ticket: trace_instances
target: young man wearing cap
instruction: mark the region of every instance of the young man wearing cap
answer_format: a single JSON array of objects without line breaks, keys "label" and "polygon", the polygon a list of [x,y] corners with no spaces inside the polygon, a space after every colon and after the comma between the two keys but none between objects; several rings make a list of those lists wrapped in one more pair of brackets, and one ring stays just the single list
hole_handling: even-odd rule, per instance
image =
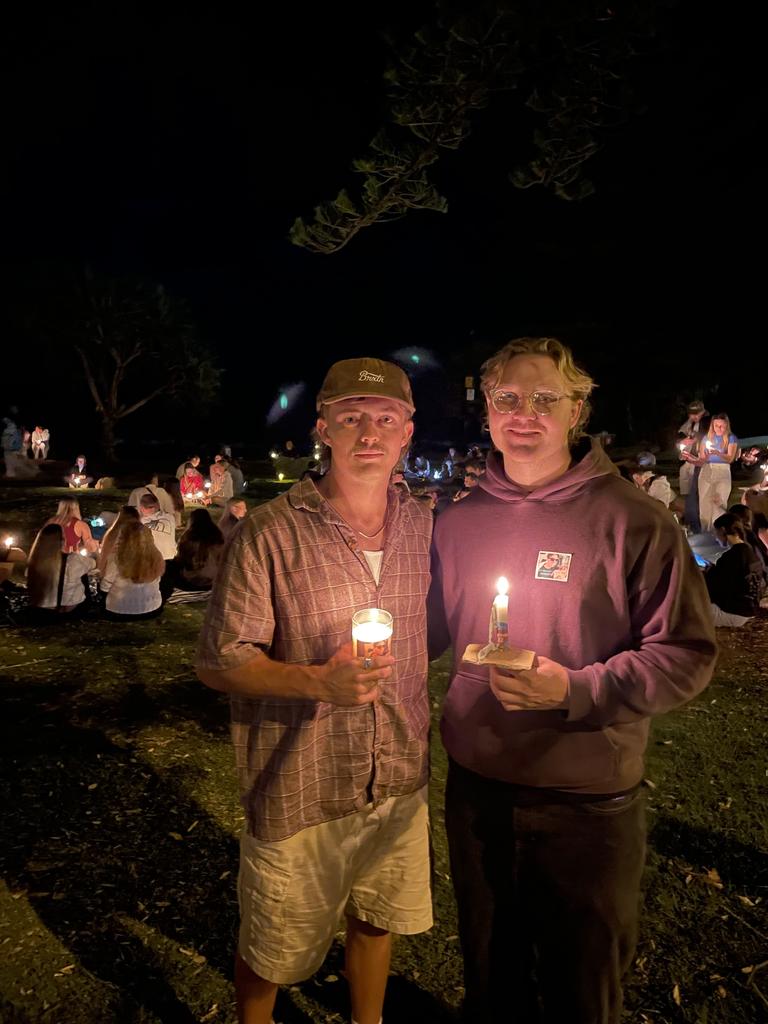
[{"label": "young man wearing cap", "polygon": [[[235,977],[240,1023],[269,1024],[278,985],[303,981],[320,967],[343,915],[347,915],[346,974],[350,984],[352,1017],[357,1024],[380,1024],[393,933],[413,934],[431,927],[426,795],[429,718],[425,618],[432,516],[428,509],[391,484],[391,476],[413,432],[413,403],[408,378],[397,366],[374,358],[344,360],[331,366],[317,400],[317,431],[330,456],[330,468],[320,479],[306,478],[276,499],[251,511],[234,533],[224,553],[201,638],[197,672],[204,683],[232,695],[232,732],[247,823],[242,837],[239,888],[241,921]],[[350,639],[353,613],[371,607],[383,608],[393,615],[391,654],[366,660],[353,657]]]},{"label": "young man wearing cap", "polygon": [[696,399],[688,405],[688,417],[678,430],[678,446],[680,453],[679,490],[681,495],[685,500],[685,510],[684,514],[686,525],[695,533],[701,532],[698,493],[698,481],[701,467],[695,465],[695,459],[698,453],[699,446],[703,441],[709,428],[710,417],[702,401]]},{"label": "young man wearing cap", "polygon": [[[593,383],[558,340],[550,338],[522,338],[509,343],[485,364],[481,381],[494,451],[473,494],[442,513],[435,526],[430,614],[430,649],[436,656],[451,643],[455,661],[440,728],[449,757],[445,813],[465,970],[465,1020],[474,1024],[495,1024],[500,1021],[617,1024],[621,1016],[622,978],[633,958],[644,853],[644,814],[639,788],[650,718],[690,699],[709,682],[716,655],[706,589],[682,533],[669,513],[622,480],[603,448],[581,438]],[[466,647],[486,640],[496,580],[503,575],[509,580],[508,643],[536,652],[532,667],[511,672],[461,660]]]}]

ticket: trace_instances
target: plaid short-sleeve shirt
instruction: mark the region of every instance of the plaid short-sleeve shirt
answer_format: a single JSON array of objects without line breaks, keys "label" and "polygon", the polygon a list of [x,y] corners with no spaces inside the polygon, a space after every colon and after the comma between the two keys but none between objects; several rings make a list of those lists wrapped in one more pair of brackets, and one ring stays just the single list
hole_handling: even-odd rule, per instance
[{"label": "plaid short-sleeve shirt", "polygon": [[388,499],[388,525],[378,586],[352,531],[321,495],[311,479],[305,479],[276,499],[255,509],[241,524],[224,552],[201,636],[197,665],[203,669],[224,670],[252,661],[257,648],[285,663],[322,664],[351,636],[351,615],[363,608],[380,607],[393,613],[392,653],[396,660],[392,677],[380,685],[381,696],[375,703],[351,709],[315,700],[231,697],[232,737],[249,834],[265,841],[278,841],[308,827],[352,813],[369,804],[414,791],[427,782],[429,710],[427,688],[426,607],[432,515],[424,505],[390,487]]}]

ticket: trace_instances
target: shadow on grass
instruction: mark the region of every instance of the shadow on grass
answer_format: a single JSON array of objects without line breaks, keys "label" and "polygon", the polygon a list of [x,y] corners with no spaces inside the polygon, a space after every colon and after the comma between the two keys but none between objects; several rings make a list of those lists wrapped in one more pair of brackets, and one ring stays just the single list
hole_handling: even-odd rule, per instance
[{"label": "shadow on grass", "polygon": [[669,858],[679,858],[691,864],[706,868],[716,867],[723,882],[730,886],[751,890],[768,886],[768,860],[764,851],[731,838],[719,831],[687,824],[669,816],[657,815],[649,837],[649,843],[657,853]]},{"label": "shadow on grass", "polygon": [[[194,1024],[203,1008],[221,997],[222,979],[230,979],[237,926],[235,884],[238,862],[237,841],[185,792],[184,781],[195,768],[188,760],[159,773],[137,754],[131,736],[160,719],[191,720],[208,733],[226,732],[226,701],[195,683],[154,688],[138,682],[88,690],[65,663],[56,681],[27,684],[0,677],[5,696],[0,735],[5,763],[0,789],[4,812],[0,827],[1,873],[12,893],[22,892],[42,923],[90,974],[105,984],[93,1020],[157,1020],[174,1024]],[[453,1019],[435,999],[404,978],[391,978],[386,1011],[402,1023]],[[319,976],[299,986],[303,995],[329,1012],[348,1013],[346,984],[325,984],[318,979],[341,970],[342,951],[335,947]],[[49,1020],[41,1007],[45,998],[57,998],[46,987],[55,967],[32,954],[30,965],[42,981],[27,1001],[3,1009],[3,1019]],[[282,1024],[310,1024],[312,1018],[294,1003],[290,991],[281,991],[275,1017]],[[205,963],[221,975],[214,983],[179,958],[178,950],[205,957]],[[57,1022],[66,1024],[65,1009],[59,1005]],[[122,665],[130,679],[130,659]]]},{"label": "shadow on grass", "polygon": [[164,959],[170,955],[158,935],[205,956],[209,964],[228,977],[237,914],[232,882],[237,870],[237,842],[178,787],[159,777],[149,766],[96,730],[69,722],[66,706],[45,715],[38,713],[41,700],[55,703],[60,696],[58,687],[17,688],[7,704],[0,736],[7,761],[3,779],[3,875],[11,890],[22,890],[42,922],[89,972],[115,988],[110,1007],[97,1009],[104,1019],[128,1019],[142,1006],[163,1021],[192,1022],[198,1019],[166,980]]}]

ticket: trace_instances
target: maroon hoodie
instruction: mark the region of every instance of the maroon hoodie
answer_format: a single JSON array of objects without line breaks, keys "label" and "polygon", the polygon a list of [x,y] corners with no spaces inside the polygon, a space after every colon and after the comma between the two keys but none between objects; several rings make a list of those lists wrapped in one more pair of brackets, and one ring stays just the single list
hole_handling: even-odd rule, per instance
[{"label": "maroon hoodie", "polygon": [[[603,449],[584,443],[574,452],[571,467],[557,479],[528,493],[506,477],[500,456],[492,454],[479,487],[463,501],[447,509],[436,521],[433,539],[433,580],[430,595],[430,653],[433,658],[451,644],[455,663],[440,726],[448,754],[462,765],[484,776],[518,784],[608,795],[629,789],[641,779],[650,716],[680,706],[703,689],[711,678],[717,653],[706,588],[683,533],[667,509],[621,477]],[[459,661],[467,643],[486,643],[496,580],[503,575],[509,579],[509,643],[531,649],[566,666],[569,676],[569,710],[505,711],[488,687],[489,669]]]}]

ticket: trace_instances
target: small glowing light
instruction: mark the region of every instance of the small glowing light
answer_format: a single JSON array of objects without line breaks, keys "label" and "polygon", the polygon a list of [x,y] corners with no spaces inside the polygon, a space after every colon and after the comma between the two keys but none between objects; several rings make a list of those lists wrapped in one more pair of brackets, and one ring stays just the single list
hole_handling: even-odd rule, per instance
[{"label": "small glowing light", "polygon": [[417,365],[419,364],[421,360],[419,355],[414,353],[410,357],[412,362]]},{"label": "small glowing light", "polygon": [[707,440],[705,444],[706,448],[711,451],[713,448],[713,444],[711,441]]},{"label": "small glowing light", "polygon": [[284,479],[284,474],[283,472],[279,472],[277,476],[278,476],[278,480],[282,482]]},{"label": "small glowing light", "polygon": [[764,463],[763,465],[762,463],[760,468],[764,471],[768,471],[768,463]]},{"label": "small glowing light", "polygon": [[88,556],[88,552],[86,548],[84,547],[80,549],[79,550],[79,554],[82,556],[86,557]]},{"label": "small glowing light", "polygon": [[211,486],[211,482],[212,481],[206,480],[204,485],[206,489],[209,489]]},{"label": "small glowing light", "polygon": [[281,410],[286,410],[288,407],[288,399],[287,394],[281,393],[279,399],[279,405]]},{"label": "small glowing light", "polygon": [[204,496],[204,492],[201,490],[200,490],[196,492],[195,497],[200,498],[202,498]]},{"label": "small glowing light", "polygon": [[440,472],[439,470],[435,470],[433,476],[434,479],[436,480],[440,479]]},{"label": "small glowing light", "polygon": [[683,443],[680,443],[678,447],[681,452],[685,451],[686,447],[687,446]]},{"label": "small glowing light", "polygon": [[277,452],[273,450],[274,451],[270,451],[270,458],[274,460],[278,458],[278,454]]},{"label": "small glowing light", "polygon": [[10,549],[15,543],[15,538],[11,536],[4,537],[4,542],[6,548]]},{"label": "small glowing light", "polygon": [[509,590],[509,580],[505,577],[501,577],[497,580],[496,585],[497,593],[502,596],[507,594]]}]

